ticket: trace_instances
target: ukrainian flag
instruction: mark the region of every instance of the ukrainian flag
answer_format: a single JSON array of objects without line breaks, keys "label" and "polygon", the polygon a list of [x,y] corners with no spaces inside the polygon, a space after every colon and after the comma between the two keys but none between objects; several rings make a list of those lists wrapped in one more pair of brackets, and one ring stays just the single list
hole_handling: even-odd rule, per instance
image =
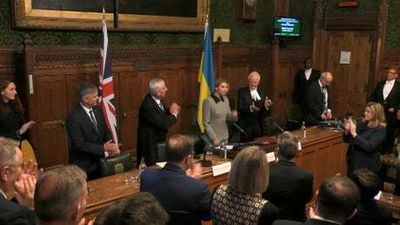
[{"label": "ukrainian flag", "polygon": [[202,133],[204,133],[203,118],[203,101],[213,92],[215,84],[214,66],[213,63],[212,48],[211,35],[209,31],[208,22],[207,18],[205,26],[204,39],[203,50],[201,60],[198,77],[198,82],[200,83],[200,87],[198,104],[197,121],[200,129]]}]

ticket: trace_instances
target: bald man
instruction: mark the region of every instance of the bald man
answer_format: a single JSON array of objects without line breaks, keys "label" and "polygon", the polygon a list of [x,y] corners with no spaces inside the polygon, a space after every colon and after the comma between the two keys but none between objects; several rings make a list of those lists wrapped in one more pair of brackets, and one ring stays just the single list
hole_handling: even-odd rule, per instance
[{"label": "bald man", "polygon": [[320,121],[332,119],[331,109],[329,109],[328,99],[329,99],[328,87],[333,81],[333,76],[331,72],[323,72],[318,80],[310,84],[307,94],[305,105],[306,105],[304,115],[305,122],[309,125],[317,125]]},{"label": "bald man", "polygon": [[263,135],[263,121],[270,107],[273,103],[265,94],[265,92],[258,87],[261,79],[260,74],[256,71],[252,71],[248,76],[248,86],[239,89],[237,96],[237,106],[239,113],[239,117],[238,124],[245,131],[241,135],[241,142],[246,142],[254,140],[254,139]]}]

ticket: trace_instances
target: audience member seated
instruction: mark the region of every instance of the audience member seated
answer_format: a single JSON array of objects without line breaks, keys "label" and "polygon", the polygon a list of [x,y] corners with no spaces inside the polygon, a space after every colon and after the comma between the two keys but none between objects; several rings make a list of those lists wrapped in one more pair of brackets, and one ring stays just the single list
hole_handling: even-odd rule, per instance
[{"label": "audience member seated", "polygon": [[158,225],[166,225],[168,220],[168,215],[154,196],[149,193],[145,192],[139,192],[132,197],[121,201],[117,203],[112,205],[102,212],[94,221],[94,225]]},{"label": "audience member seated", "polygon": [[295,166],[295,157],[298,151],[298,141],[296,137],[289,132],[283,132],[277,139],[279,161],[276,163],[271,165],[269,180],[269,185],[266,192],[263,193],[263,197],[271,202],[279,208],[279,218],[284,219],[300,221],[305,221],[306,219],[305,207],[307,202],[311,200],[313,193],[313,174]]},{"label": "audience member seated", "polygon": [[140,191],[151,192],[155,197],[167,211],[171,215],[175,212],[183,212],[190,213],[192,219],[191,224],[201,224],[201,220],[211,220],[209,208],[210,204],[210,193],[206,184],[199,179],[202,173],[200,164],[193,164],[193,140],[187,136],[178,134],[170,137],[166,142],[167,164],[161,169],[156,169],[148,168],[144,170],[141,176]]},{"label": "audience member seated", "polygon": [[355,171],[354,172],[351,177],[352,179],[357,185],[359,189],[360,193],[361,200],[357,207],[357,212],[354,217],[347,221],[345,225],[388,225],[392,224],[392,211],[389,206],[379,204],[375,201],[374,196],[377,195],[382,185],[378,175],[368,170],[368,169],[363,168]]},{"label": "audience member seated", "polygon": [[[19,143],[11,139],[0,137],[0,225],[30,225],[37,224],[37,218],[33,210],[33,193],[35,188],[36,178],[36,168],[32,169],[32,167],[24,167],[23,164],[22,153],[18,146]],[[14,192],[17,203],[8,199],[6,194]]]},{"label": "audience member seated", "polygon": [[267,189],[268,185],[269,171],[269,167],[265,153],[257,147],[253,146],[241,150],[235,158],[232,164],[231,170],[229,174],[228,186],[224,185],[219,186],[212,195],[211,209],[213,217],[213,221],[215,225],[226,224],[232,225],[253,224],[261,224],[266,225],[271,224],[277,217],[277,209],[273,204],[262,198],[261,194]]},{"label": "audience member seated", "polygon": [[41,225],[84,225],[86,220],[82,217],[86,206],[86,201],[88,194],[87,189],[86,176],[85,172],[75,165],[71,165],[62,167],[46,171],[45,173],[40,176],[37,182],[34,198],[35,211]]},{"label": "audience member seated", "polygon": [[[311,225],[334,225],[343,224],[357,212],[356,208],[360,198],[358,189],[356,184],[348,178],[340,175],[336,175],[323,181],[318,191],[315,210],[310,207],[310,217],[304,224]],[[295,221],[285,220],[278,220],[273,223],[273,225],[292,225],[303,224]]]}]

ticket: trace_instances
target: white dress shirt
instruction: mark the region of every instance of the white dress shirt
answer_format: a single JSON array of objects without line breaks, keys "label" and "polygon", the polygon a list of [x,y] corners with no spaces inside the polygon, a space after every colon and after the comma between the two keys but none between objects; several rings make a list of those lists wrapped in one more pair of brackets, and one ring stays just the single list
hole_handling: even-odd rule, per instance
[{"label": "white dress shirt", "polygon": [[308,69],[305,69],[304,73],[305,75],[306,80],[309,80],[310,76],[311,76],[312,68]]},{"label": "white dress shirt", "polygon": [[392,89],[394,85],[395,79],[391,80],[387,80],[384,86],[383,91],[383,99],[385,100],[388,96]]}]

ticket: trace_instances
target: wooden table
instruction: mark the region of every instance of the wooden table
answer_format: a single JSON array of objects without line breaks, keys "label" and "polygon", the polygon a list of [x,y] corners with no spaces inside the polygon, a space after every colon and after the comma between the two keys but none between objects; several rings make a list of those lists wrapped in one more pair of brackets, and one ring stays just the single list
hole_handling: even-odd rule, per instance
[{"label": "wooden table", "polygon": [[[307,129],[308,137],[302,141],[302,151],[299,152],[296,164],[301,167],[314,172],[314,191],[318,189],[319,185],[323,179],[330,177],[338,173],[345,174],[346,168],[346,152],[347,146],[342,140],[342,134],[340,133],[314,127]],[[139,183],[135,180],[130,180],[129,178],[136,175],[137,171],[132,171],[87,182],[89,189],[89,195],[87,207],[84,215],[88,217],[93,217],[101,210],[114,202],[131,196],[135,193],[139,191]],[[212,176],[212,172],[210,167],[204,169],[202,179],[211,189],[220,184],[227,183],[228,178],[227,174],[215,177]],[[256,140],[260,144],[267,144],[265,141],[268,140],[267,149],[275,149],[270,147],[273,143],[274,138],[269,137]],[[214,165],[225,162],[222,158],[208,154],[207,158],[212,160]],[[300,132],[293,132],[296,134],[300,136]]]}]

